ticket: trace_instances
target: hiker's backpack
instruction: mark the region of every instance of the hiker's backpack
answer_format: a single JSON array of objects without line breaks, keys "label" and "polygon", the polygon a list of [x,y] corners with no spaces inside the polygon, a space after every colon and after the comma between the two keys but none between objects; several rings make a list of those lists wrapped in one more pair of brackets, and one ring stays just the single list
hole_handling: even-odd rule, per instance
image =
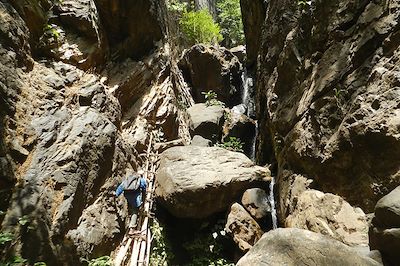
[{"label": "hiker's backpack", "polygon": [[139,189],[140,183],[140,177],[136,175],[130,175],[123,181],[124,183],[124,191],[137,191]]}]

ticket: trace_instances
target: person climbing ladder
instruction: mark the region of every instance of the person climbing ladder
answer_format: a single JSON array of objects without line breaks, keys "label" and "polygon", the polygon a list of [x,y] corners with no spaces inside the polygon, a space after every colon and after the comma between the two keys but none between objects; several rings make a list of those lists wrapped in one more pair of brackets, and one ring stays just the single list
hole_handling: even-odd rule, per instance
[{"label": "person climbing ladder", "polygon": [[122,183],[118,186],[115,193],[118,198],[123,192],[128,203],[132,208],[132,214],[131,219],[129,225],[128,234],[134,234],[137,226],[137,221],[139,209],[143,202],[143,197],[144,199],[147,187],[147,182],[143,176],[144,172],[143,170],[139,170],[136,174],[132,174],[128,173],[126,177]]}]

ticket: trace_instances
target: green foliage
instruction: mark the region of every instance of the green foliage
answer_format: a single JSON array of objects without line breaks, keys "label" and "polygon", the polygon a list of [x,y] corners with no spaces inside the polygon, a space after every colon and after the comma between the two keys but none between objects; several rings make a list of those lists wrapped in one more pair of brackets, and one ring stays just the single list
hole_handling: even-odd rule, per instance
[{"label": "green foliage", "polygon": [[220,25],[222,35],[224,39],[225,45],[228,47],[233,47],[244,43],[244,35],[242,19],[240,4],[240,0],[220,0],[217,2],[218,16],[218,21]]},{"label": "green foliage", "polygon": [[173,12],[179,14],[179,13],[181,14],[187,12],[188,4],[187,2],[182,2],[182,3],[178,0],[171,0],[167,2],[167,7],[169,12]]},{"label": "green foliage", "polygon": [[0,244],[1,246],[5,244],[14,240],[14,235],[12,233],[6,232],[1,232],[0,235]]},{"label": "green foliage", "polygon": [[88,260],[88,266],[111,266],[111,258],[108,256],[104,256],[100,257],[97,258],[93,259],[92,258],[89,262]]},{"label": "green foliage", "polygon": [[171,250],[171,248],[168,241],[167,240],[165,235],[164,228],[159,224],[157,220],[154,220],[152,225],[151,227],[151,231],[153,236],[152,247],[150,257],[150,265],[156,266],[160,266],[169,265],[169,261],[173,259],[173,254]]},{"label": "green foliage", "polygon": [[18,219],[18,223],[22,226],[24,226],[28,224],[29,222],[29,217],[26,215],[23,216]]},{"label": "green foliage", "polygon": [[336,102],[336,104],[338,108],[341,112],[344,112],[345,99],[344,98],[345,91],[339,88],[334,88],[334,95]]},{"label": "green foliage", "polygon": [[57,30],[56,25],[52,24],[46,24],[44,28],[44,33],[47,35],[51,36],[56,40],[58,40],[60,36],[60,34]]},{"label": "green foliage", "polygon": [[38,262],[34,263],[34,266],[46,266],[48,265],[44,262]]},{"label": "green foliage", "polygon": [[27,260],[19,256],[13,256],[12,258],[4,262],[1,262],[1,265],[4,266],[20,266],[25,265],[27,264]]},{"label": "green foliage", "polygon": [[203,96],[204,95],[205,99],[206,103],[205,101],[206,106],[222,106],[224,105],[221,101],[217,100],[217,93],[211,90],[207,92],[202,92]]},{"label": "green foliage", "polygon": [[235,264],[230,263],[225,259],[221,257],[221,253],[223,248],[221,240],[225,237],[224,224],[224,220],[220,219],[211,229],[206,224],[201,232],[196,232],[193,241],[183,243],[183,245],[191,257],[191,263],[187,264],[189,266],[201,266],[205,265],[214,266],[231,266]]},{"label": "green foliage", "polygon": [[312,4],[311,1],[303,0],[298,0],[298,5],[300,8],[300,9],[304,10],[308,9],[311,5]]},{"label": "green foliage", "polygon": [[220,42],[223,38],[220,32],[220,28],[218,24],[214,22],[212,17],[207,10],[202,10],[198,11],[193,11],[185,12],[182,16],[179,22],[180,27],[186,38],[189,44],[204,43],[216,43]]},{"label": "green foliage", "polygon": [[243,152],[243,142],[241,142],[240,138],[233,137],[229,137],[229,140],[222,143],[216,144],[216,146],[224,148],[228,150],[234,151],[237,152]]}]

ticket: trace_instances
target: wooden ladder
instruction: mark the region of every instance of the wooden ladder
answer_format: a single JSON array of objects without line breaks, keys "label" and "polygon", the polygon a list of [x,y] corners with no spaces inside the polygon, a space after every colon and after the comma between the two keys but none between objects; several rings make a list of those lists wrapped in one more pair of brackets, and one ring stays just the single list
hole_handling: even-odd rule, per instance
[{"label": "wooden ladder", "polygon": [[150,213],[153,203],[153,196],[155,188],[155,173],[158,167],[159,158],[158,157],[158,151],[153,152],[155,143],[154,138],[154,131],[150,135],[149,145],[146,154],[146,160],[144,164],[144,177],[146,178],[148,186],[147,187],[146,197],[143,208],[138,212],[138,222],[139,233],[132,236],[127,235],[129,232],[126,233],[115,256],[113,265],[118,266],[148,266],[150,257],[152,236],[151,237],[150,224]]}]

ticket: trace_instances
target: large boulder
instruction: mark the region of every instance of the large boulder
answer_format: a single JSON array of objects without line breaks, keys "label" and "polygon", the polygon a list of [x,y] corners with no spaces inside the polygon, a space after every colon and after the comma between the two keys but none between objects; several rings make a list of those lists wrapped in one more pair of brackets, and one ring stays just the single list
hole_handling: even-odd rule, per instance
[{"label": "large boulder", "polygon": [[364,246],[368,246],[368,224],[366,216],[360,208],[354,208],[341,197],[329,193],[325,193],[315,190],[310,190],[302,193],[298,198],[294,210],[286,219],[285,223],[286,227],[294,227],[308,230],[330,236],[350,246],[356,246],[360,245]]},{"label": "large boulder", "polygon": [[232,152],[222,148],[212,147],[183,146],[171,148],[162,153],[160,165],[156,178],[156,194],[161,204],[165,206],[170,213],[177,217],[186,218],[203,218],[215,213],[226,210],[243,192],[255,183],[269,181],[270,179],[270,173],[269,169],[257,166],[242,153]]},{"label": "large boulder", "polygon": [[191,107],[187,109],[189,115],[190,131],[192,136],[198,135],[210,140],[211,140],[215,143],[219,140],[222,134],[222,127],[224,120],[224,108],[218,105],[208,106],[206,104],[200,103],[201,104],[196,104]]},{"label": "large boulder", "polygon": [[379,263],[370,258],[361,256],[358,252],[340,242],[323,235],[305,230],[292,228],[280,228],[264,234],[260,240],[249,251],[246,255],[239,260],[236,266],[259,265],[257,266],[277,265],[285,265],[289,266],[294,265],[330,265],[334,266],[339,265],[357,265],[361,266],[368,265],[380,265]]},{"label": "large boulder", "polygon": [[236,56],[227,49],[220,47],[209,46],[198,44],[186,51],[179,62],[179,66],[183,73],[186,81],[192,86],[192,94],[195,102],[204,102],[205,100],[203,93],[213,90],[217,95],[219,100],[231,107],[241,103],[242,82],[241,77],[242,66]]},{"label": "large boulder", "polygon": [[244,207],[237,203],[234,203],[231,207],[227,220],[225,227],[225,231],[232,235],[233,239],[241,250],[246,251],[250,249],[261,237],[264,233],[258,223],[254,219],[244,208]]},{"label": "large boulder", "polygon": [[370,244],[371,249],[376,249],[381,252],[384,259],[385,260],[394,265],[400,261],[400,256],[399,252],[400,248],[400,186],[377,202],[375,210],[375,216],[373,219],[369,234]]}]

